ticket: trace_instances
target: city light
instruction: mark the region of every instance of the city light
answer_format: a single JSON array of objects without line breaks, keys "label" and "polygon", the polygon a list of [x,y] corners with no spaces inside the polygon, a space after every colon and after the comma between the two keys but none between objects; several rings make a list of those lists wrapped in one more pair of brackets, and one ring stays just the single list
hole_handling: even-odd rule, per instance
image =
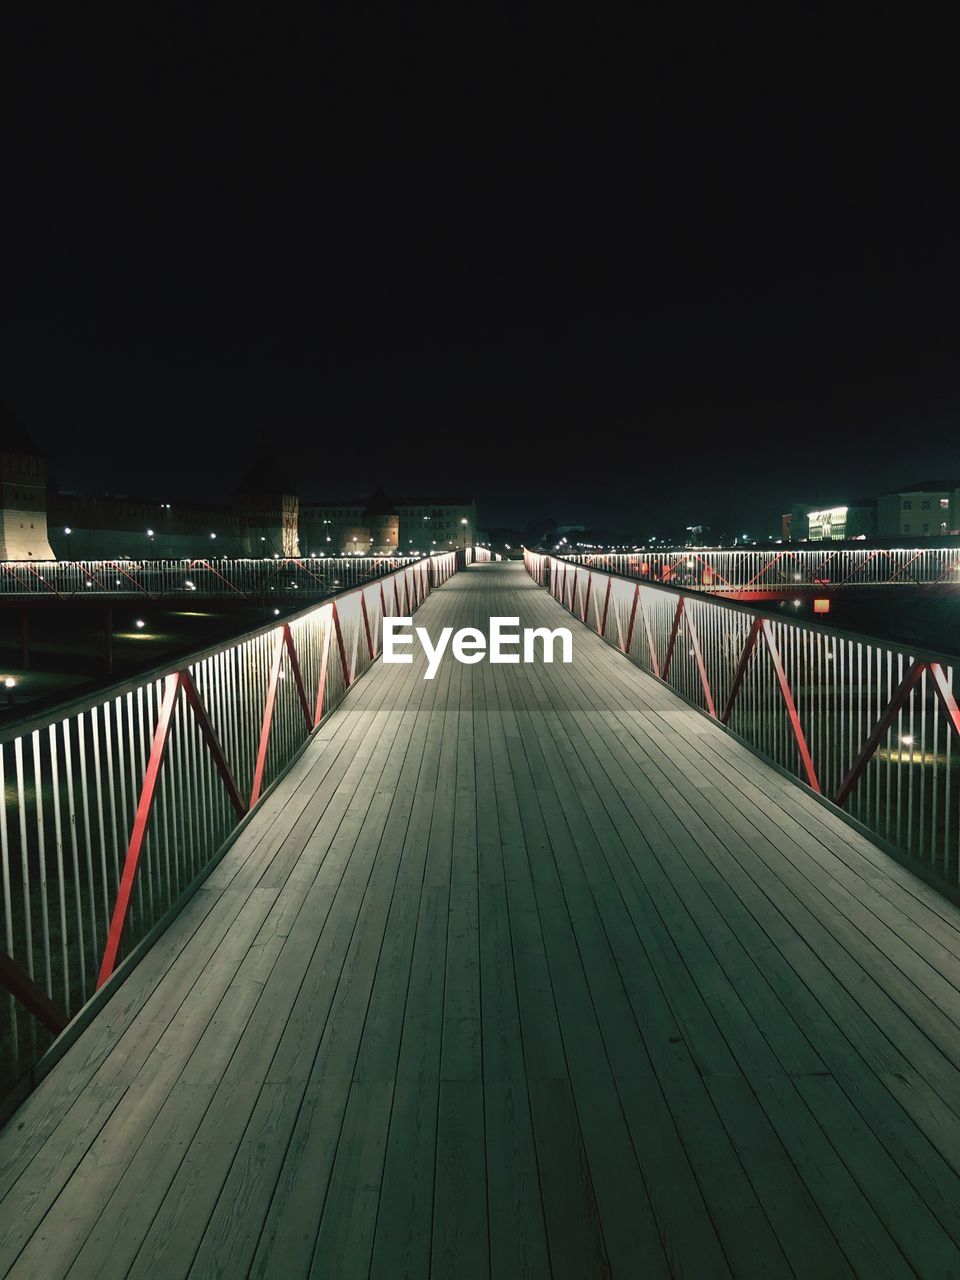
[{"label": "city light", "polygon": [[16,679],[11,676],[7,676],[4,680],[4,686],[8,689],[13,689],[16,685]]},{"label": "city light", "polygon": [[145,626],[145,621],[142,619],[137,619],[135,622],[135,626],[139,629],[143,629]]}]

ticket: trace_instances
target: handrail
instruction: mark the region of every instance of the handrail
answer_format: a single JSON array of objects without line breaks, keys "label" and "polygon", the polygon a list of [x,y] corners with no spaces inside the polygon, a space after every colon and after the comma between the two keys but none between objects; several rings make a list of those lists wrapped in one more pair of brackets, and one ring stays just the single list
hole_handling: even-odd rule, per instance
[{"label": "handrail", "polygon": [[624,552],[562,552],[558,558],[660,585],[678,585],[718,594],[815,589],[834,590],[843,588],[894,585],[943,585],[960,583],[960,546],[853,548],[838,548],[827,542],[811,549],[786,546],[759,550],[697,548]]},{"label": "handrail", "polygon": [[10,597],[29,604],[42,600],[111,602],[126,599],[266,598],[283,599],[328,592],[333,585],[352,586],[423,558],[411,556],[322,556],[253,559],[236,557],[129,560],[121,558],[48,561],[0,561],[0,599]]},{"label": "handrail", "polygon": [[793,618],[782,618],[706,592],[647,582],[527,549],[524,561],[529,575],[603,639],[762,755],[861,823],[930,880],[954,894],[960,885],[960,710],[957,700],[956,659]]},{"label": "handrail", "polygon": [[0,901],[0,984],[9,992],[5,1017],[0,1018],[0,1054],[6,1086],[38,1059],[51,1037],[113,973],[116,966],[206,871],[243,820],[293,761],[315,729],[380,653],[385,615],[414,612],[431,591],[464,565],[463,552],[448,552],[417,560],[260,628],[6,730],[0,740]]}]

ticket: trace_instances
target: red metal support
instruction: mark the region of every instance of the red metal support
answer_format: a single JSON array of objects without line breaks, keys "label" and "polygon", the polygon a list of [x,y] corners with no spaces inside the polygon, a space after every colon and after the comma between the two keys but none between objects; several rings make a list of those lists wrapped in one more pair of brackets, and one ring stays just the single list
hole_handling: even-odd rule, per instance
[{"label": "red metal support", "polygon": [[230,800],[240,818],[247,812],[247,807],[243,800],[214,728],[189,672],[185,671],[180,675],[181,683],[185,697],[192,710],[204,740],[227,790]]},{"label": "red metal support", "polygon": [[612,587],[612,577],[608,577],[607,582],[602,613],[602,617],[598,631],[598,633],[601,637],[605,636],[607,623],[608,611]]},{"label": "red metal support", "polygon": [[199,565],[205,568],[237,594],[242,596],[244,593],[232,583],[222,574],[218,571],[205,559],[199,559],[191,562],[191,567]]},{"label": "red metal support", "polygon": [[46,993],[16,962],[7,952],[0,950],[0,984],[52,1033],[57,1035],[66,1027],[68,1019],[61,1009],[48,997]]},{"label": "red metal support", "polygon": [[770,620],[764,618],[761,623],[761,630],[768,648],[776,677],[786,708],[808,784],[815,793],[820,794],[821,789],[790,686],[785,673]]},{"label": "red metal support", "polygon": [[[746,584],[740,589],[747,590],[782,558],[788,553],[781,551],[760,568]],[[722,575],[714,571],[718,577]]]},{"label": "red metal support", "polygon": [[635,588],[634,596],[629,617],[626,639],[623,649],[623,652],[629,655],[631,648],[636,615],[640,596],[640,589],[638,584]]},{"label": "red metal support", "polygon": [[308,733],[312,728],[314,723],[309,702],[307,696],[297,653],[289,624],[284,624],[283,630],[286,649],[291,670]]},{"label": "red metal support", "polygon": [[64,599],[65,597],[47,582],[35,567],[26,563],[23,567],[41,582],[46,590],[51,591],[59,599]]},{"label": "red metal support", "polygon": [[761,620],[759,616],[753,619],[745,644],[740,656],[729,693],[720,718],[722,724],[727,725],[731,716],[733,707],[743,682],[755,644],[761,628]]},{"label": "red metal support", "polygon": [[716,711],[713,697],[692,613],[688,610],[685,610],[688,631],[706,702],[708,712],[712,718],[716,719]]},{"label": "red metal support", "polygon": [[372,662],[375,656],[373,642],[369,622],[368,613],[366,605],[364,588],[360,587],[360,606],[369,659]]},{"label": "red metal support", "polygon": [[337,642],[342,672],[346,688],[350,686],[351,680],[349,665],[346,656],[342,630],[336,600],[332,604],[332,622]]},{"label": "red metal support", "polygon": [[138,591],[145,595],[152,600],[156,600],[159,598],[149,591],[140,583],[117,562],[105,561],[103,563],[112,568],[130,581]]},{"label": "red metal support", "polygon": [[[109,588],[100,579],[93,570],[88,567],[83,571],[85,578],[95,583],[103,590],[109,592]],[[86,587],[82,591],[78,590],[70,594],[74,597],[82,596],[86,594]]]},{"label": "red metal support", "polygon": [[98,990],[113,973],[141,852],[146,837],[147,827],[155,798],[158,781],[172,724],[173,713],[182,681],[182,673],[166,676],[163,698],[125,860],[97,983]]},{"label": "red metal support", "polygon": [[253,808],[259,800],[261,793],[267,753],[285,642],[284,628],[280,626],[277,630],[262,720],[253,780],[249,802],[249,808]]},{"label": "red metal support", "polygon": [[585,623],[587,622],[591,600],[592,582],[592,570],[589,570],[587,577],[582,616],[581,620]]},{"label": "red metal support", "polygon": [[333,633],[333,622],[332,616],[325,630],[321,655],[321,660],[314,720],[314,726],[318,725],[322,719],[324,711],[324,703],[327,679],[330,646]]},{"label": "red metal support", "polygon": [[882,549],[878,549],[873,551],[846,576],[837,585],[842,587],[846,584],[859,573],[863,571],[868,563],[880,555],[887,555],[886,551]]},{"label": "red metal support", "polygon": [[859,781],[876,749],[901,708],[927,668],[927,664],[922,661],[917,661],[912,664],[897,690],[896,690],[874,729],[837,791],[834,802],[841,808]]},{"label": "red metal support", "polygon": [[733,584],[713,566],[707,564],[702,555],[698,553],[694,553],[693,558],[698,561],[704,570],[710,572],[715,578],[719,579],[726,585],[732,587]]},{"label": "red metal support", "polygon": [[678,600],[661,674],[661,678],[666,682],[675,647],[681,619],[684,612],[684,597],[680,596]]},{"label": "red metal support", "polygon": [[398,588],[398,577],[394,575],[393,582],[393,592],[396,616],[403,616],[401,612],[400,599]]},{"label": "red metal support", "polygon": [[928,667],[935,691],[943,706],[948,720],[960,738],[960,708],[940,664],[932,661]]},{"label": "red metal support", "polygon": [[[904,564],[892,574],[889,581],[893,583],[901,573],[903,573],[918,559],[924,554],[924,549],[921,548]],[[912,575],[914,583],[919,585],[919,582],[915,575]]]},{"label": "red metal support", "polygon": [[639,587],[637,588],[640,613],[644,626],[647,639],[653,674],[659,678],[661,673],[649,617],[643,603],[642,597]]}]

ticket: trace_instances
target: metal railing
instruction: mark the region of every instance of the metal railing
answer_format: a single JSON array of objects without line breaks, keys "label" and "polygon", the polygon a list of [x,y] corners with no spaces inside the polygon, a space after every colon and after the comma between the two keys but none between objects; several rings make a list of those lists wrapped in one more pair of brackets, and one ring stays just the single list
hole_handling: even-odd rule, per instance
[{"label": "metal railing", "polygon": [[551,556],[526,551],[527,572],[580,620],[685,699],[737,734],[745,743],[845,811],[938,884],[957,889],[960,852],[960,710],[957,703],[955,660],[801,621],[786,621],[701,591],[638,582]]},{"label": "metal railing", "polygon": [[322,596],[395,571],[400,566],[417,563],[420,557],[320,556],[294,559],[197,559],[37,561],[0,561],[0,595],[30,599],[131,598],[157,600],[200,597],[293,599]]},{"label": "metal railing", "polygon": [[597,552],[570,554],[560,557],[574,564],[602,569],[641,580],[721,593],[784,591],[801,588],[827,588],[960,583],[960,547],[833,549],[826,544],[817,549],[784,548],[757,550],[723,550],[697,549],[631,552]]},{"label": "metal railing", "polygon": [[0,869],[2,900],[0,983],[8,993],[0,1031],[3,1088],[31,1067],[51,1040],[211,864],[241,821],[293,760],[315,728],[381,651],[383,615],[407,615],[464,563],[462,553],[451,552],[420,560],[289,617],[282,624],[263,628],[38,719],[0,731]]},{"label": "metal railing", "polygon": [[[492,558],[489,548],[477,546],[468,548],[466,554],[466,563],[490,563]],[[497,556],[498,561],[501,558]]]}]

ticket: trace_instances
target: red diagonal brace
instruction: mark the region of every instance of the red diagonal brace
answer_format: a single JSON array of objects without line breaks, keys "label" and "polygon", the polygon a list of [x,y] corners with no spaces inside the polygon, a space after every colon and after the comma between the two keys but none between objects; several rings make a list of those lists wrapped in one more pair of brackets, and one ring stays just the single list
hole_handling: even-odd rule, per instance
[{"label": "red diagonal brace", "polygon": [[347,688],[351,682],[349,666],[347,661],[341,625],[336,600],[332,604],[332,622],[337,642],[343,677]]},{"label": "red diagonal brace", "polygon": [[691,611],[685,610],[688,631],[693,649],[696,663],[704,693],[708,712],[712,718],[716,718],[716,710],[696,629]]},{"label": "red diagonal brace", "polygon": [[257,755],[249,803],[251,809],[256,805],[260,797],[273,716],[284,648],[284,628],[280,626],[277,630],[263,714]]},{"label": "red diagonal brace", "polygon": [[363,588],[360,589],[360,605],[369,659],[373,661],[375,655],[374,650],[365,598],[365,592]]},{"label": "red diagonal brace", "polygon": [[592,570],[588,572],[584,596],[584,602],[582,616],[581,620],[585,623],[587,622],[591,600],[592,580]]},{"label": "red diagonal brace", "polygon": [[638,584],[635,588],[629,619],[625,643],[623,648],[623,652],[629,655],[631,647],[637,609],[638,609],[640,589]]},{"label": "red diagonal brace", "polygon": [[191,567],[198,565],[202,566],[230,588],[236,595],[241,595],[244,593],[238,588],[216,569],[206,559],[199,559],[191,562]]},{"label": "red diagonal brace", "polygon": [[139,861],[154,800],[172,723],[173,714],[182,679],[181,672],[166,677],[163,698],[125,860],[113,914],[97,983],[98,990],[107,981],[113,972]]},{"label": "red diagonal brace", "polygon": [[960,738],[960,708],[940,664],[933,662],[928,665],[928,670],[932,680],[934,688],[942,703],[949,722]]},{"label": "red diagonal brace", "polygon": [[640,611],[646,634],[652,669],[654,675],[660,677],[661,673],[649,617],[644,605],[639,585],[636,592]]},{"label": "red diagonal brace", "polygon": [[182,672],[181,682],[186,699],[192,709],[204,740],[227,790],[230,799],[239,816],[243,816],[247,810],[208,714],[200,698],[189,672]]},{"label": "red diagonal brace", "polygon": [[330,645],[333,632],[332,616],[325,630],[323,642],[314,721],[314,725],[318,725],[323,717],[325,693],[326,687]]},{"label": "red diagonal brace", "polygon": [[681,618],[684,612],[684,597],[681,596],[678,600],[673,621],[671,632],[661,674],[661,678],[666,682],[667,679],[679,629]]},{"label": "red diagonal brace", "polygon": [[312,729],[314,723],[302,676],[300,665],[291,630],[289,624],[284,624],[283,630],[286,649],[298,696],[304,718],[308,731]]},{"label": "red diagonal brace", "polygon": [[601,621],[598,629],[598,633],[601,637],[605,636],[607,621],[609,604],[612,587],[612,577],[608,577],[605,593]]},{"label": "red diagonal brace", "polygon": [[775,673],[786,707],[808,784],[815,793],[820,794],[821,789],[793,696],[782,663],[773,632],[772,625],[769,619],[762,619],[761,629],[770,654]]},{"label": "red diagonal brace", "polygon": [[884,735],[892,723],[894,718],[906,701],[927,667],[925,662],[915,660],[888,704],[857,758],[837,791],[834,802],[841,808],[851,791],[855,788]]},{"label": "red diagonal brace", "polygon": [[754,617],[742,652],[740,656],[729,693],[720,718],[721,722],[725,725],[729,723],[733,707],[743,682],[755,644],[761,628],[761,621],[760,617]]},{"label": "red diagonal brace", "polygon": [[117,562],[105,561],[104,564],[109,566],[129,580],[138,590],[152,600],[159,599],[141,584]]},{"label": "red diagonal brace", "polygon": [[51,1032],[58,1035],[67,1024],[68,1019],[61,1009],[49,998],[44,990],[4,951],[0,950],[0,984]]}]

